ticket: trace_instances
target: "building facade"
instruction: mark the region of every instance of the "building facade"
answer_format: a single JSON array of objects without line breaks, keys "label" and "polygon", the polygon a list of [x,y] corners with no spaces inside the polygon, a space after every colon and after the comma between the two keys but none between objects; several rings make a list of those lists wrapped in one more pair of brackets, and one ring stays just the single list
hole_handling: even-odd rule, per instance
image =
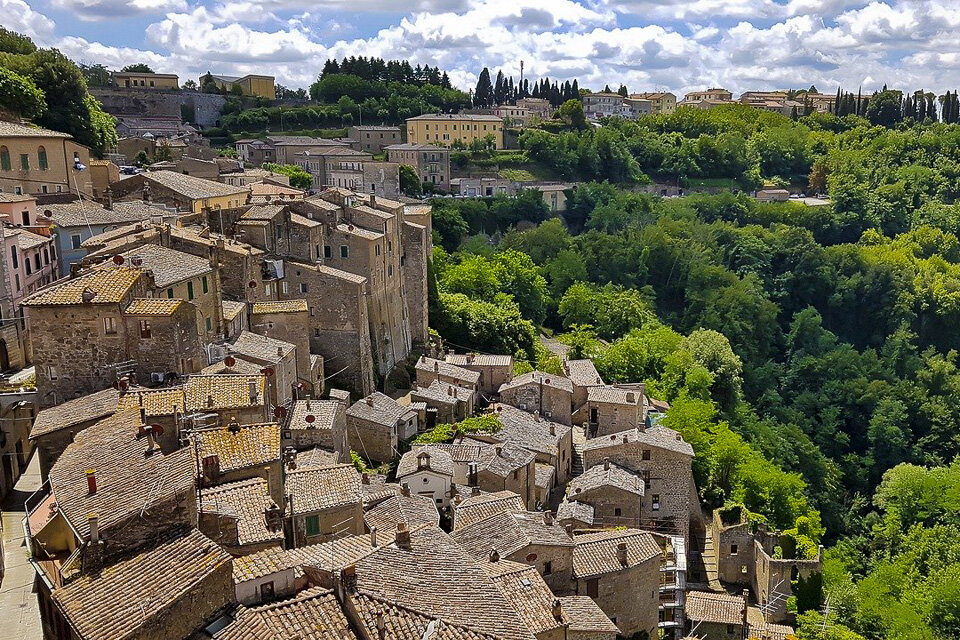
[{"label": "building facade", "polygon": [[491,135],[493,148],[503,149],[503,118],[493,115],[449,114],[432,114],[413,117],[406,120],[407,142],[411,144],[434,144],[449,147],[456,141],[468,145],[476,141],[482,141]]}]

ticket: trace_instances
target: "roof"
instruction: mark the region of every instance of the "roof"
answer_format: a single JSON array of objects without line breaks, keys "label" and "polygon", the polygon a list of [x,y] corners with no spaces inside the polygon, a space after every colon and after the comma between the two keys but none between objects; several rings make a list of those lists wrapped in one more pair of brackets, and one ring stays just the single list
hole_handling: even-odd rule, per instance
[{"label": "roof", "polygon": [[485,563],[485,568],[496,586],[515,609],[530,631],[539,634],[561,627],[563,622],[554,616],[554,595],[535,567],[505,560]]},{"label": "roof", "polygon": [[571,427],[554,422],[505,404],[497,404],[497,417],[503,425],[502,429],[491,436],[495,439],[502,442],[509,441],[532,451],[549,455],[558,456],[560,442],[570,432]]},{"label": "roof", "polygon": [[224,319],[227,322],[232,321],[246,309],[246,304],[242,302],[225,299],[221,301],[221,306]]},{"label": "roof", "polygon": [[440,520],[436,505],[433,499],[428,496],[402,494],[393,496],[381,502],[370,509],[364,514],[364,521],[368,529],[387,530],[396,530],[398,523],[403,522],[410,528],[425,525],[439,526]]},{"label": "roof", "polygon": [[28,126],[6,121],[0,121],[0,138],[5,137],[35,137],[58,138],[64,138],[68,139],[73,137],[67,134],[38,127]]},{"label": "roof", "polygon": [[535,461],[535,453],[509,441],[496,445],[489,446],[484,449],[478,462],[478,471],[486,471],[504,479],[517,470],[525,467]]},{"label": "roof", "polygon": [[420,470],[420,459],[424,458],[428,470],[438,474],[451,476],[455,473],[452,458],[446,451],[429,446],[410,450],[402,455],[397,467],[396,478],[401,479]]},{"label": "roof", "polygon": [[30,438],[34,439],[53,432],[68,428],[90,421],[108,417],[116,412],[119,392],[111,387],[91,394],[70,400],[58,405],[41,410],[37,415],[30,431]]},{"label": "roof", "polygon": [[630,406],[640,405],[643,400],[643,391],[638,389],[625,389],[612,386],[590,386],[587,391],[587,398],[588,402],[606,403],[618,404]]},{"label": "roof", "polygon": [[290,599],[255,608],[253,612],[260,614],[269,627],[281,638],[295,638],[299,640],[352,640],[356,638],[345,615],[332,591],[320,588],[311,588]]},{"label": "roof", "polygon": [[248,220],[271,221],[283,212],[283,207],[278,205],[253,205],[240,216],[240,220],[246,221]]},{"label": "roof", "polygon": [[442,151],[448,153],[451,151],[447,148],[426,144],[403,143],[399,144],[388,145],[382,148],[387,150],[410,151]]},{"label": "roof", "polygon": [[180,299],[158,298],[139,298],[134,300],[125,308],[124,313],[131,315],[168,316],[173,315],[176,311],[184,302]]},{"label": "roof", "polygon": [[416,370],[453,378],[457,380],[473,384],[478,384],[480,377],[480,372],[470,370],[436,359],[423,356],[416,362]]},{"label": "roof", "polygon": [[519,376],[501,386],[498,392],[502,393],[506,390],[517,388],[530,384],[535,384],[557,389],[570,393],[573,393],[573,383],[567,378],[563,376],[551,374],[535,370]]},{"label": "roof", "polygon": [[458,401],[469,402],[474,393],[472,389],[462,387],[436,379],[427,387],[418,387],[412,391],[411,397],[415,396],[443,404],[454,404]]},{"label": "roof", "polygon": [[513,367],[513,356],[507,355],[481,354],[448,354],[445,359],[446,362],[459,366],[464,367],[474,366],[479,367]]},{"label": "roof", "polygon": [[398,605],[416,609],[445,620],[456,620],[473,630],[491,634],[507,640],[533,640],[533,636],[502,594],[488,577],[484,568],[437,526],[411,531],[409,548],[400,548],[393,544],[380,547],[356,563],[357,586],[360,593],[385,599]]},{"label": "roof", "polygon": [[552,465],[541,463],[535,463],[535,483],[537,487],[545,489],[551,486],[556,473],[556,468]]},{"label": "roof", "polygon": [[565,501],[560,503],[557,509],[556,517],[559,521],[568,520],[575,520],[591,526],[594,520],[594,507],[588,503],[576,501]]},{"label": "roof", "polygon": [[585,387],[604,384],[591,359],[581,359],[579,360],[569,360],[565,362],[565,370],[569,378],[574,385]]},{"label": "roof", "polygon": [[386,426],[392,426],[412,411],[407,407],[401,405],[391,398],[379,392],[375,392],[359,400],[347,409],[347,416],[365,420]]},{"label": "roof", "polygon": [[297,300],[287,300],[279,301],[257,302],[253,303],[252,308],[252,314],[292,313],[308,311],[308,305],[306,300],[299,299]]},{"label": "roof", "polygon": [[493,549],[497,550],[501,557],[506,557],[531,545],[572,547],[574,543],[560,525],[554,521],[546,525],[545,513],[533,512],[504,512],[492,516],[457,530],[451,534],[455,541],[476,558],[485,560]]},{"label": "roof", "polygon": [[561,609],[564,621],[568,624],[569,631],[580,633],[620,633],[618,629],[591,597],[575,595],[571,596],[560,597]]},{"label": "roof", "polygon": [[421,640],[425,638],[432,640],[493,640],[494,636],[458,624],[449,620],[443,620],[429,613],[403,606],[388,600],[361,593],[352,597],[360,622],[369,638],[379,638],[378,623],[383,625],[384,637],[393,640]]},{"label": "roof", "polygon": [[[450,455],[453,462],[463,464],[478,461],[483,453],[484,449],[488,446],[484,443],[480,443],[472,441],[461,443],[439,443],[429,445],[430,447],[444,451]],[[428,445],[421,445],[413,444],[412,448],[416,449]]]},{"label": "roof", "polygon": [[693,591],[689,591],[686,596],[685,611],[687,618],[691,620],[722,624],[743,625],[743,609],[745,605],[743,596],[735,596],[724,593]]},{"label": "roof", "polygon": [[470,496],[458,504],[454,504],[454,530],[458,530],[495,515],[503,513],[517,513],[525,511],[525,506],[522,497],[513,492],[505,490],[492,493],[483,494],[476,496]]},{"label": "roof", "polygon": [[408,122],[412,120],[449,120],[453,121],[462,120],[479,121],[502,122],[502,118],[491,115],[469,114],[423,114],[423,115],[412,117],[407,119]]},{"label": "roof", "polygon": [[[661,556],[662,550],[650,533],[633,529],[624,530],[608,530],[577,535],[574,538],[575,545],[573,553],[573,576],[579,579],[619,571],[626,567],[634,567]],[[625,544],[627,552],[625,565],[618,556],[618,548],[619,544]]]},{"label": "roof", "polygon": [[792,627],[787,625],[770,623],[766,621],[763,612],[757,607],[748,607],[747,618],[749,629],[748,637],[752,639],[755,638],[765,640],[787,640],[788,636],[795,636],[795,631]]},{"label": "roof", "polygon": [[196,200],[242,194],[248,193],[247,187],[237,187],[205,179],[165,170],[141,174],[145,180],[156,183],[189,199]]},{"label": "roof", "polygon": [[694,456],[693,446],[683,440],[681,435],[676,431],[659,425],[642,430],[634,429],[590,439],[583,444],[584,451],[600,449],[618,446],[622,444],[636,442],[690,456]]},{"label": "roof", "polygon": [[20,228],[4,227],[4,238],[16,238],[17,246],[24,251],[30,250],[41,246],[53,242],[53,238],[45,236]]},{"label": "roof", "polygon": [[233,430],[229,427],[197,431],[190,437],[196,439],[198,463],[209,455],[217,455],[219,459],[219,469],[224,473],[279,461],[280,455],[280,426],[276,423],[245,425]]},{"label": "roof", "polygon": [[607,465],[601,464],[590,468],[581,475],[574,478],[568,483],[567,496],[575,500],[584,492],[589,492],[604,487],[613,487],[640,497],[644,496],[644,482],[635,474],[613,463]]},{"label": "roof", "polygon": [[275,363],[280,361],[282,357],[291,353],[296,348],[293,344],[273,338],[244,330],[239,335],[230,347],[231,352],[266,362]]},{"label": "roof", "polygon": [[164,288],[183,281],[199,277],[213,272],[213,268],[207,259],[156,244],[147,244],[125,252],[121,255],[135,263],[137,257],[142,263],[138,267],[152,271],[157,288]]},{"label": "roof", "polygon": [[54,591],[52,597],[84,640],[119,640],[133,636],[140,637],[138,630],[151,624],[151,619],[183,597],[217,570],[231,562],[231,557],[212,541],[195,529],[165,538],[135,555],[108,566],[96,574],[85,575]]},{"label": "roof", "polygon": [[31,201],[34,201],[36,198],[28,194],[15,194],[3,192],[0,192],[0,202],[11,203]]},{"label": "roof", "polygon": [[126,267],[109,267],[111,268],[96,269],[71,279],[60,280],[38,291],[24,300],[21,304],[25,306],[70,305],[84,304],[83,295],[93,293],[89,304],[114,304],[123,302],[143,272],[139,269]]},{"label": "roof", "polygon": [[[189,449],[182,449],[166,455],[156,452],[146,456],[147,440],[140,432],[140,415],[135,411],[126,411],[106,418],[77,434],[50,470],[49,481],[59,509],[79,535],[85,539],[89,533],[88,514],[98,513],[100,531],[109,538],[108,529],[135,514],[142,514],[145,507],[191,492],[194,485],[194,463]],[[95,471],[97,490],[92,494],[88,491],[87,470]]]},{"label": "roof", "polygon": [[274,195],[302,195],[304,191],[287,186],[270,183],[257,182],[248,185],[250,191],[253,196]]},{"label": "roof", "polygon": [[[225,621],[226,625],[216,632],[216,640],[281,640],[274,632],[273,628],[269,626],[260,613],[254,612],[242,605],[237,605],[233,610],[225,613],[223,617],[218,618],[216,622]],[[196,640],[205,636],[210,637],[204,632],[193,635],[189,640]]]},{"label": "roof", "polygon": [[238,541],[240,545],[269,543],[270,542],[282,543],[284,539],[282,528],[274,529],[268,528],[265,516],[266,509],[279,508],[270,496],[267,481],[261,477],[224,484],[216,487],[202,489],[200,506],[202,511],[237,518]]},{"label": "roof", "polygon": [[[333,429],[340,403],[334,400],[299,400],[293,404],[290,413],[289,429]],[[313,416],[313,420],[308,423],[306,419],[307,416]]]},{"label": "roof", "polygon": [[380,474],[374,474],[366,473],[366,481],[363,481],[361,486],[363,495],[364,506],[368,507],[399,493],[401,488],[399,484],[395,483],[387,482],[387,476]]},{"label": "roof", "polygon": [[228,367],[224,361],[217,362],[201,369],[200,374],[236,374],[259,375],[263,367],[239,356],[234,358],[234,362],[232,366]]},{"label": "roof", "polygon": [[361,505],[362,501],[361,476],[351,463],[327,467],[292,470],[287,473],[285,485],[285,494],[294,498],[294,511],[299,514],[315,512],[351,504]]},{"label": "roof", "polygon": [[[148,416],[172,415],[175,411],[216,410],[262,406],[264,402],[265,384],[265,375],[224,374],[213,374],[191,375],[183,386],[170,388],[132,390],[120,398],[117,408],[143,408]],[[251,397],[250,388],[251,381],[256,391],[255,397]]]}]

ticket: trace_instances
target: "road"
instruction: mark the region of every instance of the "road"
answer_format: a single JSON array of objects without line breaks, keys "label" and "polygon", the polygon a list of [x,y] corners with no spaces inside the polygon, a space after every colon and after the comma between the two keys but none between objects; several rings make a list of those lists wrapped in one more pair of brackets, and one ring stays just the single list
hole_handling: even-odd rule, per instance
[{"label": "road", "polygon": [[0,589],[0,618],[3,629],[0,634],[5,640],[42,640],[42,631],[37,599],[33,591],[35,573],[27,558],[27,552],[23,537],[23,501],[40,486],[39,456],[34,454],[25,473],[19,479],[14,490],[4,501],[2,507],[2,535],[5,566],[5,573]]}]

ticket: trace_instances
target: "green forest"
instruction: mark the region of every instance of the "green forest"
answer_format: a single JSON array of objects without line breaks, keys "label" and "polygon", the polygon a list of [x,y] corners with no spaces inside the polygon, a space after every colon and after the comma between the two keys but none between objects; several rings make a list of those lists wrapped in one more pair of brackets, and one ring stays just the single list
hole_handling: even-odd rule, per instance
[{"label": "green forest", "polygon": [[[576,185],[562,218],[553,217],[535,192],[477,200],[434,199],[435,245],[430,284],[431,323],[442,337],[462,347],[516,354],[527,366],[555,371],[559,363],[539,344],[538,331],[556,334],[574,357],[591,356],[606,381],[644,381],[651,395],[672,403],[663,424],[680,431],[696,450],[695,475],[705,507],[737,504],[793,537],[804,554],[826,544],[823,598],[800,604],[798,633],[803,640],[960,638],[960,404],[960,207],[960,126],[906,116],[884,126],[866,116],[817,114],[794,119],[737,106],[604,123],[602,128],[581,128],[573,116],[564,126],[524,131],[520,142],[531,159],[576,179],[608,178]],[[693,178],[726,178],[743,189],[778,183],[829,196],[828,206],[807,206],[798,202],[762,203],[735,191],[663,199],[635,188],[651,180],[684,181]],[[824,627],[824,602],[831,612]]]}]

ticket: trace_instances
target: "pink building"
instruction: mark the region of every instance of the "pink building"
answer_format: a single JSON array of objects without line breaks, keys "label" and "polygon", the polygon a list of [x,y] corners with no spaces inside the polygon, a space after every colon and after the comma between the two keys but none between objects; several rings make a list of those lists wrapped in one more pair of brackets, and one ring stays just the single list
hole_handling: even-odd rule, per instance
[{"label": "pink building", "polygon": [[54,239],[50,237],[49,226],[38,219],[35,199],[31,197],[7,194],[0,196],[0,215],[3,221],[2,249],[4,256],[4,267],[7,289],[12,296],[14,306],[18,307],[23,298],[55,280],[58,276],[57,259]]}]

